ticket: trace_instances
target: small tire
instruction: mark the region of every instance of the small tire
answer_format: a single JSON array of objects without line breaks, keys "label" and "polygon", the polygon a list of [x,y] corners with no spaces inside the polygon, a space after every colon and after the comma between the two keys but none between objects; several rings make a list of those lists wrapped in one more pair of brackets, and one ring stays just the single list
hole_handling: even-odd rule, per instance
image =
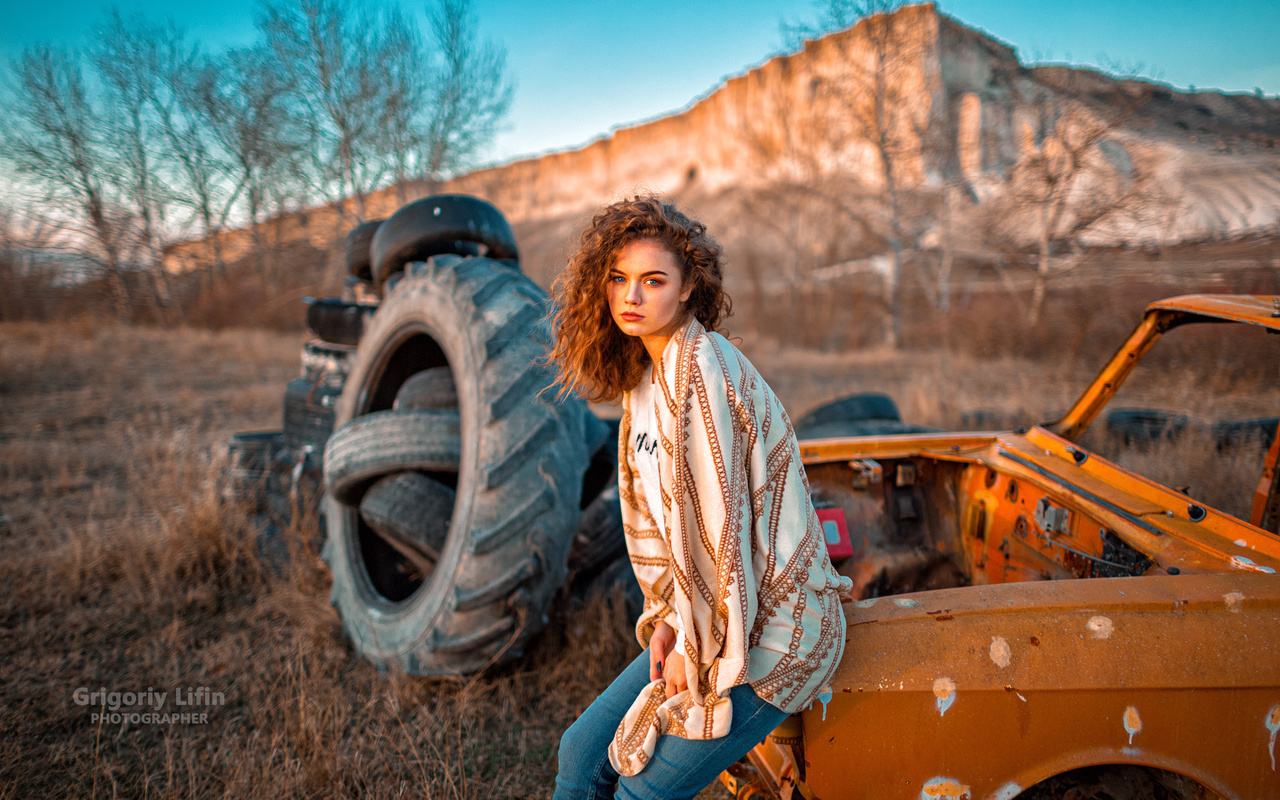
[{"label": "small tire", "polygon": [[447,537],[455,500],[455,490],[421,472],[404,471],[380,479],[369,488],[360,503],[360,514],[363,520],[381,536],[398,549],[412,556],[411,550],[433,561],[438,561]]},{"label": "small tire", "polygon": [[[371,245],[371,268],[374,287],[381,288],[391,275],[410,262],[422,261],[439,254],[482,255],[495,260],[517,260],[518,254],[515,237],[508,222],[498,209],[486,201],[466,195],[454,194],[428,197],[403,206],[381,224],[373,237]],[[484,253],[480,252],[474,245],[484,246]]]},{"label": "small tire", "polygon": [[842,398],[824,404],[808,412],[795,421],[794,426],[796,430],[826,423],[871,420],[884,420],[901,421],[899,410],[891,397],[882,393],[861,393]]},{"label": "small tire", "polygon": [[367,320],[377,310],[375,306],[347,302],[337,297],[330,297],[313,300],[308,304],[306,319],[308,327],[318,338],[327,343],[351,346],[357,346]]},{"label": "small tire", "polygon": [[1188,427],[1189,420],[1188,416],[1159,409],[1119,408],[1109,411],[1106,420],[1106,429],[1109,434],[1121,438],[1126,445],[1137,443],[1147,444],[1176,438]]},{"label": "small tire", "polygon": [[576,576],[592,574],[627,552],[618,488],[615,484],[606,488],[588,505],[581,518],[575,534],[572,548],[569,553],[568,566],[570,574]]},{"label": "small tire", "polygon": [[373,278],[371,267],[371,244],[374,236],[384,220],[369,220],[358,225],[347,234],[346,243],[346,261],[348,272],[351,276],[365,282],[371,282]]},{"label": "small tire", "polygon": [[621,589],[628,621],[634,624],[643,609],[643,594],[628,556],[624,555],[615,559],[597,575],[585,583],[580,596],[589,599],[593,597],[608,596],[617,590]]},{"label": "small tire", "polygon": [[245,470],[256,473],[264,473],[271,468],[284,444],[283,434],[279,431],[265,431],[263,432],[243,432],[234,434],[228,444],[228,465],[231,470]]},{"label": "small tire", "polygon": [[419,409],[408,411],[389,410],[364,415],[344,425],[329,438],[324,457],[324,479],[327,493],[339,502],[349,506],[358,506],[370,485],[384,476],[405,470],[437,472],[457,472],[461,459],[460,422],[458,411],[449,409]]},{"label": "small tire", "polygon": [[938,433],[940,429],[927,426],[914,425],[892,420],[851,420],[847,421],[836,421],[812,425],[803,428],[797,427],[795,431],[797,438],[804,440],[905,434]]},{"label": "small tire", "polygon": [[458,405],[457,389],[451,372],[448,367],[436,367],[418,372],[407,380],[398,390],[393,406],[394,410],[435,409],[456,409]]},{"label": "small tire", "polygon": [[242,432],[233,435],[227,446],[227,466],[224,498],[233,502],[246,504],[253,511],[259,511],[267,505],[272,470],[284,447],[284,437],[280,431],[263,432]]},{"label": "small tire", "polygon": [[1217,448],[1223,450],[1242,445],[1249,442],[1258,442],[1263,449],[1269,449],[1276,438],[1280,418],[1272,418],[1220,422],[1211,425],[1211,432]]},{"label": "small tire", "polygon": [[546,623],[546,609],[564,584],[568,551],[578,522],[581,484],[587,461],[584,430],[586,405],[576,397],[556,401],[553,370],[538,363],[551,342],[544,292],[514,268],[488,259],[441,256],[412,264],[384,302],[361,343],[338,408],[338,422],[360,421],[391,411],[397,392],[410,377],[431,367],[448,366],[457,386],[461,432],[461,454],[449,531],[443,548],[429,575],[401,577],[402,555],[361,520],[357,510],[331,497],[326,504],[329,533],[323,553],[333,576],[331,599],[356,650],[373,663],[418,675],[438,676],[470,674],[521,655],[524,645]]},{"label": "small tire", "polygon": [[284,399],[283,424],[283,435],[285,444],[290,450],[312,452],[318,465],[334,428],[335,407],[342,390],[325,382],[312,383],[304,377],[295,379],[287,384]]},{"label": "small tire", "polygon": [[[588,451],[592,454],[586,471],[583,476],[582,505],[584,509],[597,498],[604,489],[616,481],[618,472],[618,436],[619,420],[596,420],[598,426],[590,424],[591,434],[588,439]],[[593,414],[590,419],[595,419]]]}]

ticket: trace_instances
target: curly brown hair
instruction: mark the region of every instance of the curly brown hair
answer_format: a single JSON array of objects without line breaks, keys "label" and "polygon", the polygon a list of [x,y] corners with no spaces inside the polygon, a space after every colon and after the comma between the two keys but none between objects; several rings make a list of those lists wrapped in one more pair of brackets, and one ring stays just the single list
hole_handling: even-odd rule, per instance
[{"label": "curly brown hair", "polygon": [[592,402],[610,402],[637,385],[651,359],[639,338],[622,333],[611,317],[607,293],[607,278],[621,251],[634,240],[654,240],[672,253],[680,266],[682,283],[693,282],[692,292],[684,305],[683,314],[695,316],[708,331],[718,331],[722,320],[731,314],[731,302],[722,285],[722,247],[701,224],[652,194],[613,203],[601,211],[582,234],[579,248],[552,286],[556,305],[551,321],[556,345],[547,360],[556,364],[560,396],[573,392]]}]

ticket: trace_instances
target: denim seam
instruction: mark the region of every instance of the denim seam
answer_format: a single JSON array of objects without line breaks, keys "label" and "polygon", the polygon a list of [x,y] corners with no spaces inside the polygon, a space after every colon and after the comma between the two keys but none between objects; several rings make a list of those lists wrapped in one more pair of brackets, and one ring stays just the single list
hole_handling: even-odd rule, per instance
[{"label": "denim seam", "polygon": [[600,776],[609,760],[608,754],[606,750],[605,758],[597,762],[595,769],[592,774],[591,779],[588,785],[588,795],[587,800],[594,800],[602,796],[598,790],[600,783]]}]

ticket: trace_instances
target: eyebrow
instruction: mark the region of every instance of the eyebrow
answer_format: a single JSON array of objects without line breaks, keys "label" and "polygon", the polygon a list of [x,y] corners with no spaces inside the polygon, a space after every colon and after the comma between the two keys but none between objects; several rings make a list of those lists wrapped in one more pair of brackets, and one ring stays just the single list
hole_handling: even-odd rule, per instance
[{"label": "eyebrow", "polygon": [[[670,277],[671,273],[669,273],[664,270],[651,270],[645,272],[640,275],[641,278],[657,275],[657,276]],[[611,268],[609,274],[610,276],[615,275],[626,275],[623,272],[615,268]]]}]

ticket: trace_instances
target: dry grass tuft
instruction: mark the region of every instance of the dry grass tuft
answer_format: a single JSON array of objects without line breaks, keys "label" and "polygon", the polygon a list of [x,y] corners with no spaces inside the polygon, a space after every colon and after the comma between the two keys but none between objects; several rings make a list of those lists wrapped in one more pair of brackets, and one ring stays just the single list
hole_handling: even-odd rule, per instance
[{"label": "dry grass tuft", "polygon": [[[638,651],[619,597],[557,603],[550,626],[517,665],[471,680],[431,680],[384,674],[354,656],[328,603],[329,577],[315,550],[317,520],[301,519],[279,534],[289,559],[264,558],[246,510],[225,501],[221,485],[225,443],[236,430],[278,428],[284,384],[297,373],[300,335],[256,331],[158,330],[91,323],[86,319],[73,324],[0,323],[0,581],[9,589],[0,598],[0,787],[0,796],[238,797],[419,796],[434,798],[549,797],[560,734]],[[1095,365],[1061,367],[1008,356],[987,360],[940,352],[818,354],[748,341],[748,352],[794,413],[854,391],[887,391],[898,399],[906,420],[955,429],[977,408],[1032,422],[1066,406]],[[170,692],[164,711],[205,711],[206,724],[96,723],[72,695],[76,689]],[[1188,439],[1173,453],[1116,452],[1123,464],[1155,469],[1172,460],[1190,461],[1205,474],[1257,477]],[[1245,400],[1232,400],[1248,378],[1207,371],[1189,392],[1209,393],[1201,407],[1240,410],[1278,406],[1270,383]],[[174,690],[204,686],[225,696],[224,706],[176,708]],[[1212,503],[1218,488],[1191,493]]]},{"label": "dry grass tuft", "polygon": [[[602,598],[575,610],[561,605],[548,632],[517,667],[472,681],[443,681],[382,674],[353,655],[328,602],[329,576],[315,549],[317,519],[301,518],[280,534],[288,560],[263,558],[246,510],[224,500],[221,483],[225,442],[236,429],[277,427],[283,386],[297,371],[299,336],[254,332],[159,331],[103,325],[48,326],[25,323],[0,326],[0,390],[7,413],[0,420],[0,581],[13,588],[0,601],[0,682],[5,708],[0,783],[23,795],[179,797],[206,796],[413,796],[466,798],[550,796],[559,734],[637,651],[619,599]],[[205,711],[205,724],[94,723],[90,715],[99,708],[75,703],[75,689],[170,692],[164,711]],[[174,690],[203,686],[225,695],[225,706],[177,708]]]}]

